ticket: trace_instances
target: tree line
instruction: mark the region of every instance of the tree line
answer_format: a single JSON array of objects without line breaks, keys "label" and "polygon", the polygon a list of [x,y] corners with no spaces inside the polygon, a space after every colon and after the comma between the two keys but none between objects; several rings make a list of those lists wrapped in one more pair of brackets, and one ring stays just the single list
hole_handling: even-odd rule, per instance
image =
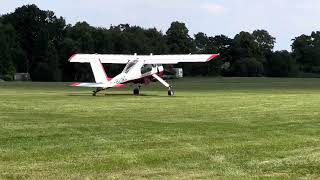
[{"label": "tree line", "polygon": [[[67,61],[70,56],[77,53],[122,54],[181,54],[220,53],[220,57],[216,60],[208,63],[182,64],[176,65],[183,68],[186,76],[231,76],[254,77],[258,76],[279,77],[315,76],[320,75],[320,32],[313,32],[310,36],[302,35],[293,39],[292,52],[284,51],[273,51],[276,40],[265,30],[256,30],[252,32],[241,32],[232,39],[224,35],[208,36],[204,33],[200,32],[191,37],[185,24],[181,22],[173,22],[165,34],[155,28],[144,28],[127,24],[121,24],[107,28],[90,26],[87,22],[79,22],[74,25],[67,24],[63,17],[57,17],[53,11],[40,10],[36,5],[26,5],[16,9],[14,12],[0,16],[0,78],[10,79],[15,72],[29,72],[33,81],[88,81],[93,79],[91,70],[89,65],[73,63]],[[124,66],[115,64],[106,67],[107,71],[111,76],[120,72]]]}]

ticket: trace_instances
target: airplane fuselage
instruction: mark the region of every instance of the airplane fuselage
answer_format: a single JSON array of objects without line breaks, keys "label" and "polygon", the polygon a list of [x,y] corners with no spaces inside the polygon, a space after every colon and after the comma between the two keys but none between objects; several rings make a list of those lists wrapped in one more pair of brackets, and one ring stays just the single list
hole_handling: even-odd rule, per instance
[{"label": "airplane fuselage", "polygon": [[130,83],[147,84],[153,80],[155,78],[151,75],[156,74],[162,77],[164,70],[164,69],[162,65],[147,64],[144,64],[144,62],[140,60],[133,60],[128,62],[126,66],[121,73],[113,78],[109,81],[112,84],[116,85]]}]

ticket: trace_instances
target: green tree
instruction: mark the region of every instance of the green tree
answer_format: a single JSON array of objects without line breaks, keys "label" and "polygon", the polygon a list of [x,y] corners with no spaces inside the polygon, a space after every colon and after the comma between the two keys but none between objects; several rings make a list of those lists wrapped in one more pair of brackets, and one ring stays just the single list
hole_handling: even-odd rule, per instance
[{"label": "green tree", "polygon": [[194,35],[194,41],[196,49],[196,53],[206,53],[208,51],[209,47],[208,48],[209,44],[209,39],[206,34],[205,34],[201,32],[200,32]]},{"label": "green tree", "polygon": [[267,75],[273,77],[292,77],[297,75],[298,74],[298,70],[297,65],[295,61],[292,57],[290,53],[287,51],[277,51],[273,53],[272,54],[269,59],[268,57],[267,64]]},{"label": "green tree", "polygon": [[[231,63],[232,61],[232,57],[231,48],[233,44],[233,40],[228,37],[224,35],[218,35],[213,37],[209,37],[209,44],[205,53],[210,53],[215,52],[213,53],[218,53],[221,55],[215,60],[210,62],[209,65],[209,74],[212,75],[223,75],[223,74],[227,75],[231,72],[230,66],[225,66]],[[223,67],[228,67],[226,68],[221,68]]]},{"label": "green tree", "polygon": [[230,71],[228,75],[235,76],[260,76],[264,74],[264,70],[263,65],[265,62],[265,58],[262,54],[259,48],[259,46],[254,37],[251,33],[245,32],[240,32],[240,33],[236,35],[230,48],[230,52],[231,58],[227,60],[230,60]]},{"label": "green tree", "polygon": [[148,29],[144,31],[146,38],[147,36],[147,41],[145,42],[147,47],[149,47],[149,53],[158,54],[167,54],[169,51],[169,49],[166,43],[166,41],[162,32],[159,31],[155,28],[150,28],[152,29]]},{"label": "green tree", "polygon": [[17,49],[19,48],[16,42],[16,34],[13,27],[10,25],[5,25],[1,23],[0,24],[0,71],[0,75],[8,75],[13,76],[13,74],[15,71],[14,60],[13,62]]},{"label": "green tree", "polygon": [[[59,49],[55,51],[58,55],[64,36],[65,20],[61,17],[57,18],[52,11],[45,11],[41,10],[35,5],[26,5],[16,9],[13,13],[5,15],[2,20],[6,24],[12,24],[17,33],[18,37],[18,41],[23,51],[20,56],[20,57],[24,58],[25,63],[19,63],[26,65],[25,70],[26,72],[30,72],[31,78],[37,80],[36,73],[40,63],[43,68],[48,55],[47,53],[49,48],[49,42],[53,43],[54,49]],[[49,80],[54,80],[52,79],[46,79]]]},{"label": "green tree", "polygon": [[65,81],[71,82],[72,81],[76,81],[75,77],[76,77],[75,73],[78,71],[75,68],[76,63],[70,63],[68,60],[71,56],[79,52],[81,52],[77,49],[78,45],[77,42],[72,39],[68,37],[65,37],[62,43],[61,47],[62,47],[59,51],[59,59],[60,63],[59,63],[62,75],[62,80]]},{"label": "green tree", "polygon": [[269,31],[263,30],[257,30],[253,31],[252,35],[257,43],[258,43],[258,46],[261,52],[264,56],[269,55],[272,53],[274,47],[275,41],[276,43],[276,38],[272,37],[268,32]]},{"label": "green tree", "polygon": [[43,32],[43,26],[45,25],[46,15],[45,11],[40,10],[36,5],[27,5],[16,9],[14,13],[8,14],[3,17],[3,22],[7,24],[12,24],[16,31],[18,35],[21,46],[25,52],[26,56],[26,69],[27,73],[33,67],[33,63],[38,59],[40,59],[42,51],[45,45],[41,44],[44,36],[40,34]]},{"label": "green tree", "polygon": [[224,62],[228,62],[230,58],[230,47],[232,43],[232,39],[231,39],[224,35],[221,35],[213,37],[207,37],[207,35],[201,32],[196,34],[194,40],[196,47],[196,53],[212,54],[213,53],[220,53],[220,57],[219,58],[209,62],[210,63],[196,63],[190,67],[192,67],[193,74],[200,75],[209,75],[214,76],[221,75],[221,67]]},{"label": "green tree", "polygon": [[293,48],[293,54],[299,65],[301,71],[309,73],[320,73],[320,32],[312,32],[311,36],[306,35],[302,35],[293,39],[292,50]]},{"label": "green tree", "polygon": [[241,32],[234,37],[233,49],[235,58],[255,57],[259,56],[260,55],[259,46],[257,42],[255,40],[254,36],[252,35],[248,32]]},{"label": "green tree", "polygon": [[166,39],[169,49],[169,53],[174,54],[188,54],[195,51],[195,46],[193,42],[193,39],[188,35],[189,31],[184,23],[178,22],[172,22],[170,28],[167,30],[166,35]]},{"label": "green tree", "polygon": [[70,27],[71,26],[67,27],[66,32],[66,36],[70,38],[75,41],[77,46],[76,48],[79,52],[86,53],[95,53],[95,46],[93,37],[92,36],[94,30],[95,32],[95,28],[91,26],[86,22],[77,22],[74,26]]},{"label": "green tree", "polygon": [[251,57],[245,57],[247,58],[242,58],[238,60],[233,64],[231,68],[234,76],[247,77],[251,77],[262,76],[264,71],[262,63],[256,60],[255,58]]}]

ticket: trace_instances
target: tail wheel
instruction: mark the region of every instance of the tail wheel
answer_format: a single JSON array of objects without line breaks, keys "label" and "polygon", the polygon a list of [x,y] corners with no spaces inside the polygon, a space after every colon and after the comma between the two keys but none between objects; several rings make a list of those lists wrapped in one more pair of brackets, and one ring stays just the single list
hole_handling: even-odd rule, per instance
[{"label": "tail wheel", "polygon": [[94,90],[92,94],[92,96],[96,96],[96,94],[98,91],[99,90]]},{"label": "tail wheel", "polygon": [[94,90],[92,96],[96,96],[97,93],[105,89],[101,88],[96,88],[96,90]]}]

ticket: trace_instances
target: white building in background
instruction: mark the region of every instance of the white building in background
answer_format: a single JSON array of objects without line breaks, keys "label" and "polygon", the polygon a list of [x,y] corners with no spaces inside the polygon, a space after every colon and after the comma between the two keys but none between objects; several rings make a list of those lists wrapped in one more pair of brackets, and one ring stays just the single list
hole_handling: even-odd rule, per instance
[{"label": "white building in background", "polygon": [[175,73],[176,78],[182,78],[183,76],[183,69],[181,68],[173,68],[176,73],[176,75]]},{"label": "white building in background", "polygon": [[15,73],[14,76],[14,81],[27,81],[31,80],[30,75],[29,73]]},{"label": "white building in background", "polygon": [[166,71],[164,76],[162,76],[166,79],[172,79],[183,78],[183,69],[181,68],[173,68],[171,69],[169,70],[171,71]]}]

